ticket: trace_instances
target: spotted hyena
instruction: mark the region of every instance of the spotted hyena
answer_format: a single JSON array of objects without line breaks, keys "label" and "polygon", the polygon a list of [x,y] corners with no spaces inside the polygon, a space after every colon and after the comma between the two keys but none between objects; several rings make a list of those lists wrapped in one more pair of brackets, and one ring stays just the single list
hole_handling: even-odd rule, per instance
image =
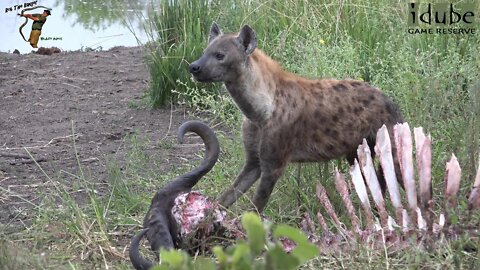
[{"label": "spotted hyena", "polygon": [[[197,60],[190,64],[189,69],[194,78],[200,82],[223,82],[235,102],[245,116],[242,128],[246,160],[243,168],[232,186],[219,197],[219,202],[226,207],[231,205],[261,177],[253,202],[258,211],[263,210],[277,181],[284,172],[288,162],[303,162],[326,161],[345,156],[351,165],[357,156],[356,149],[364,137],[372,148],[374,144],[377,130],[384,124],[388,127],[391,135],[393,125],[404,120],[396,104],[379,90],[362,81],[326,79],[311,80],[293,74],[285,70],[277,63],[256,47],[256,33],[246,24],[238,34],[223,34],[217,24],[213,23],[209,37],[209,43],[202,56]],[[395,162],[398,174],[398,162]],[[385,186],[384,179],[381,184]]]}]

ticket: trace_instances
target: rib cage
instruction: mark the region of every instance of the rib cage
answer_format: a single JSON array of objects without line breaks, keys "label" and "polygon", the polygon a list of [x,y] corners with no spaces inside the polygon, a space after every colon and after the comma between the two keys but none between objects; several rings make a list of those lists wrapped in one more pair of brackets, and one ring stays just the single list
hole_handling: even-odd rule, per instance
[{"label": "rib cage", "polygon": [[[412,135],[408,123],[395,125],[393,130],[404,190],[401,192],[394,167],[390,137],[385,126],[378,130],[375,150],[376,158],[381,166],[387,187],[384,195],[381,190],[369,147],[365,139],[357,149],[358,159],[351,168],[347,180],[335,167],[334,174],[334,185],[346,210],[349,226],[342,222],[329,198],[329,194],[321,183],[317,183],[316,194],[328,217],[324,217],[320,211],[316,215],[322,234],[318,235],[314,223],[306,213],[301,223],[302,230],[307,234],[310,241],[318,245],[323,253],[327,253],[355,249],[357,244],[371,248],[388,248],[400,249],[413,243],[425,248],[436,247],[444,243],[448,239],[455,239],[464,234],[478,240],[480,235],[480,224],[472,219],[470,214],[480,208],[480,164],[479,164],[472,190],[468,198],[468,215],[458,216],[465,224],[458,222],[452,225],[450,218],[457,207],[457,200],[461,177],[460,166],[454,154],[446,165],[444,196],[440,204],[442,208],[437,215],[434,211],[434,203],[432,193],[431,164],[431,137],[425,135],[422,128],[414,128],[415,150],[415,167],[414,167]],[[173,216],[179,227],[182,242],[178,245],[193,252],[199,245],[208,245],[208,237],[213,235],[213,243],[217,238],[234,239],[245,237],[238,218],[229,219],[214,201],[198,192],[192,191],[176,197],[173,209]],[[281,241],[285,251],[290,251],[294,246],[291,241]],[[361,205],[356,205],[351,197],[358,197]],[[335,231],[330,229],[328,222],[334,223]],[[364,219],[364,227],[359,216]]]},{"label": "rib cage", "polygon": [[[356,239],[360,242],[374,245],[397,244],[402,245],[412,241],[412,237],[424,244],[439,243],[431,240],[438,239],[442,236],[446,239],[453,239],[465,233],[472,237],[478,238],[480,233],[479,224],[462,225],[450,223],[451,211],[457,207],[457,197],[460,185],[461,175],[461,168],[454,154],[446,165],[443,209],[439,215],[435,215],[433,208],[431,169],[431,137],[425,135],[422,128],[414,128],[415,148],[415,157],[418,180],[416,184],[413,160],[413,145],[411,133],[408,123],[394,125],[394,132],[395,143],[402,176],[406,204],[404,205],[394,169],[390,138],[385,125],[377,132],[377,142],[375,147],[376,157],[381,165],[387,185],[388,194],[382,194],[369,148],[365,139],[357,149],[358,158],[350,170],[350,180],[353,186],[352,191],[355,195],[349,193],[348,185],[343,175],[335,167],[334,176],[336,190],[340,195],[352,228],[347,228],[340,221],[329,199],[325,188],[319,183],[317,187],[317,196],[322,206],[337,229],[337,233],[331,232],[319,210],[317,218],[324,234],[318,238],[313,234],[309,235],[321,246],[332,248],[335,244]],[[473,210],[480,208],[480,163],[468,201],[468,211],[467,220]],[[362,228],[351,197],[353,195],[359,198],[366,225]],[[388,212],[386,205],[387,200],[394,210]],[[370,196],[376,210],[370,206]],[[309,228],[304,230],[312,232]]]}]

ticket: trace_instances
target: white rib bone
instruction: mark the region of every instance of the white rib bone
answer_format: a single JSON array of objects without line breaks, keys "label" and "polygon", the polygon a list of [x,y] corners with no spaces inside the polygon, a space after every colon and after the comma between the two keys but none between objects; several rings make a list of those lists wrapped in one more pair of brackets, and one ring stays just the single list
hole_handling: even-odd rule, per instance
[{"label": "white rib bone", "polygon": [[423,218],[422,213],[419,207],[418,209],[417,207],[416,212],[418,220],[418,222],[417,227],[421,230],[426,230],[427,228],[427,223],[425,219]]},{"label": "white rib bone", "polygon": [[384,228],[388,227],[388,215],[386,211],[385,206],[384,199],[382,193],[371,156],[371,152],[366,140],[363,138],[363,143],[358,147],[357,151],[357,155],[359,159],[361,166],[362,171],[368,187],[373,198],[377,209],[379,210],[381,224]]},{"label": "white rib bone", "polygon": [[450,224],[449,217],[449,213],[454,210],[457,204],[457,194],[459,189],[461,176],[461,169],[459,165],[458,160],[453,153],[450,161],[446,165],[446,170],[445,201],[445,214],[446,224],[448,225]]},{"label": "white rib bone", "polygon": [[375,149],[376,155],[380,162],[383,172],[387,186],[391,201],[395,209],[395,216],[397,223],[401,224],[401,227],[403,227],[403,208],[402,204],[397,180],[394,167],[391,146],[390,138],[387,129],[384,124],[377,133]]},{"label": "white rib bone", "polygon": [[456,203],[456,199],[460,184],[461,174],[461,169],[459,165],[458,161],[454,154],[452,154],[452,156],[449,162],[447,162],[446,167],[446,183],[445,194],[446,200],[447,202],[454,204],[449,206],[454,206]]},{"label": "white rib bone", "polygon": [[409,229],[410,219],[406,209],[402,209],[402,228],[404,232],[408,231]]},{"label": "white rib bone", "polygon": [[367,193],[365,184],[360,169],[357,159],[355,159],[354,164],[355,165],[351,167],[350,172],[351,178],[354,185],[355,190],[361,202],[362,206],[363,209],[366,216],[367,222],[369,228],[373,228],[374,223],[373,220],[373,216]]},{"label": "white rib bone", "polygon": [[414,132],[416,149],[416,158],[419,181],[420,207],[421,211],[424,213],[428,228],[429,232],[432,230],[433,220],[433,206],[431,184],[431,140],[430,136],[424,136],[423,128],[414,128]]},{"label": "white rib bone", "polygon": [[347,185],[344,178],[342,174],[339,173],[338,168],[335,168],[334,172],[335,176],[335,184],[337,192],[341,195],[342,200],[347,210],[353,228],[356,233],[360,232],[360,223],[359,219],[356,214],[351,199],[350,201],[350,196]]},{"label": "white rib bone", "polygon": [[329,199],[326,191],[324,187],[319,182],[317,185],[317,196],[320,202],[323,206],[327,213],[334,222],[334,223],[340,231],[343,227],[338,217],[335,212],[333,207]]},{"label": "white rib bone", "polygon": [[414,178],[414,174],[412,154],[412,142],[410,129],[408,123],[404,123],[402,124],[398,124],[394,126],[395,140],[396,145],[397,149],[397,154],[400,165],[404,186],[407,197],[407,200],[411,215],[413,216],[413,220],[417,221],[416,215],[417,203],[417,197],[415,183]]}]

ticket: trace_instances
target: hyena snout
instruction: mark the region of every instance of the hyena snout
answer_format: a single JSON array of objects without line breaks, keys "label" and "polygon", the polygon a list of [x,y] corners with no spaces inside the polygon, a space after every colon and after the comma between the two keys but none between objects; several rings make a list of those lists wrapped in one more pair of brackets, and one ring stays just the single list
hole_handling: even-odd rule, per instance
[{"label": "hyena snout", "polygon": [[204,59],[200,58],[189,65],[189,71],[193,76],[196,81],[201,82],[211,82],[213,81],[208,71],[207,72],[208,68],[205,67],[205,63]]},{"label": "hyena snout", "polygon": [[199,74],[201,71],[201,65],[196,61],[192,63],[189,66],[189,72],[193,75]]},{"label": "hyena snout", "polygon": [[218,66],[213,65],[210,63],[208,58],[203,57],[193,62],[189,66],[189,71],[193,76],[196,81],[204,83],[223,81],[223,74],[222,69]]}]

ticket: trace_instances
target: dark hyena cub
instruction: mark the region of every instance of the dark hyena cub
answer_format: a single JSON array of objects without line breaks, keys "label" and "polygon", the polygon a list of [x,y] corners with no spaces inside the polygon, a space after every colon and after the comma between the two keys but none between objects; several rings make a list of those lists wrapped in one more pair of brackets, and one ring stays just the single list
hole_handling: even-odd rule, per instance
[{"label": "dark hyena cub", "polygon": [[[221,195],[219,199],[220,203],[227,207],[231,205],[261,176],[260,184],[252,201],[259,212],[263,210],[276,182],[283,173],[289,161],[300,162],[326,161],[344,156],[352,164],[356,156],[356,149],[364,137],[368,140],[369,145],[373,148],[377,131],[384,123],[392,134],[393,124],[404,121],[396,104],[379,90],[362,81],[325,79],[319,80],[309,80],[286,71],[276,62],[256,48],[256,33],[246,24],[238,34],[223,34],[217,25],[213,23],[209,38],[209,44],[201,58],[190,64],[189,69],[195,79],[200,82],[223,82],[236,103],[245,116],[243,124],[243,137],[246,160],[245,165],[231,188]],[[397,176],[400,169],[396,162]]]}]

